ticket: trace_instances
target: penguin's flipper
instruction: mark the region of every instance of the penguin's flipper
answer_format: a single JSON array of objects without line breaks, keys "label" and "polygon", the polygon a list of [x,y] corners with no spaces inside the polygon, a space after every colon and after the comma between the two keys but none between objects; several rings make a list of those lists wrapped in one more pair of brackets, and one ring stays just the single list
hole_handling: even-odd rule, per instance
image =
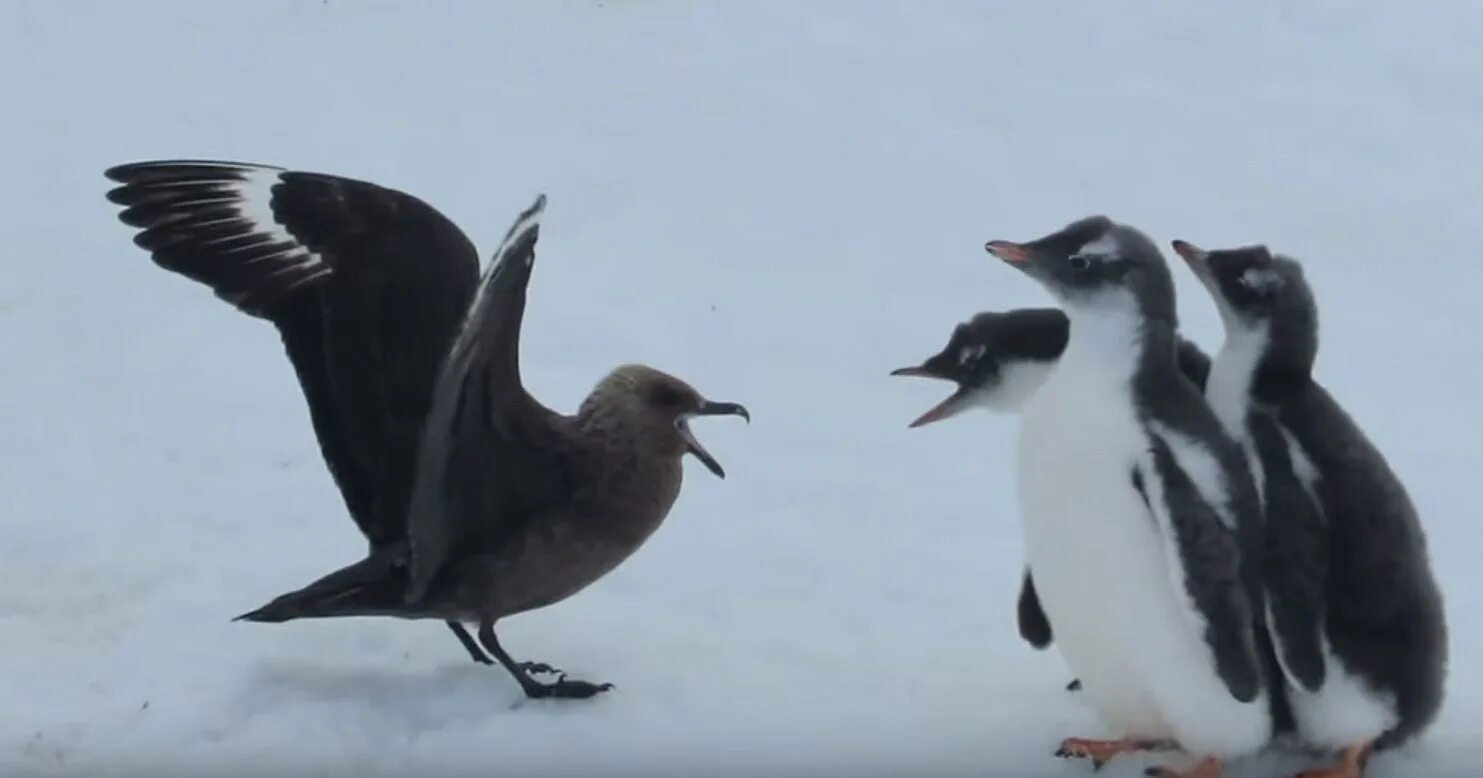
[{"label": "penguin's flipper", "polygon": [[1132,470],[1131,478],[1161,534],[1174,586],[1188,595],[1191,606],[1189,615],[1201,630],[1213,654],[1216,671],[1234,698],[1242,702],[1253,702],[1262,689],[1262,678],[1254,634],[1255,612],[1247,592],[1237,528],[1246,520],[1259,521],[1261,517],[1229,516],[1228,506],[1207,498],[1213,488],[1223,492],[1225,487],[1206,484],[1204,480],[1218,480],[1225,468],[1199,441],[1158,424],[1152,433],[1150,456]]},{"label": "penguin's flipper", "polygon": [[1024,573],[1017,609],[1019,633],[1035,649],[1043,650],[1051,644],[1053,639],[1052,628],[1038,598],[1031,573],[1027,567]]},{"label": "penguin's flipper", "polygon": [[1176,364],[1180,373],[1196,387],[1202,395],[1204,392],[1212,364],[1211,359],[1197,344],[1179,337],[1176,348]]},{"label": "penguin's flipper", "polygon": [[1324,633],[1327,617],[1328,546],[1326,521],[1312,483],[1305,482],[1304,474],[1313,468],[1300,466],[1296,460],[1303,456],[1276,424],[1259,421],[1251,426],[1258,457],[1264,465],[1264,495],[1267,516],[1261,553],[1262,579],[1268,624],[1281,670],[1290,683],[1313,694],[1323,687],[1326,676]]}]

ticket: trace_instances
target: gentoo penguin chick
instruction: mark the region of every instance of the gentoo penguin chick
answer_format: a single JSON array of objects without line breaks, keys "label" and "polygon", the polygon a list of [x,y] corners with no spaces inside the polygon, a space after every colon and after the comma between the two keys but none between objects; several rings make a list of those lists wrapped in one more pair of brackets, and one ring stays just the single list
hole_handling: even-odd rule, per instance
[{"label": "gentoo penguin chick", "polygon": [[1122,753],[1175,744],[1199,759],[1187,773],[1154,767],[1149,774],[1209,778],[1220,775],[1225,760],[1254,753],[1269,741],[1273,728],[1257,644],[1259,580],[1245,559],[1261,540],[1261,514],[1240,449],[1225,433],[1195,386],[1180,374],[1175,359],[1177,322],[1173,281],[1158,248],[1141,232],[1097,215],[1030,243],[990,241],[986,250],[1040,282],[1060,303],[1070,320],[1068,342],[1056,367],[1022,408],[1019,441],[1019,485],[1028,561],[1058,648],[1083,685],[1087,700],[1118,737],[1113,740],[1066,739],[1057,754],[1103,761]]},{"label": "gentoo penguin chick", "polygon": [[[897,369],[890,374],[950,381],[957,385],[956,391],[908,425],[913,428],[950,418],[974,407],[1006,413],[1018,413],[1030,395],[1039,389],[1065,348],[1070,324],[1065,312],[1055,308],[1032,308],[997,312],[982,312],[955,327],[945,348],[916,366]],[[1047,648],[1053,640],[1052,629],[1037,596],[1029,569],[1024,574],[1016,611],[1020,635],[1035,649]],[[1181,374],[1202,388],[1211,362],[1196,344],[1180,338],[1176,355]],[[1075,679],[1066,687],[1073,692],[1081,687]]]},{"label": "gentoo penguin chick", "polygon": [[1065,345],[1069,324],[1064,313],[1054,307],[980,313],[955,328],[947,345],[939,352],[917,366],[895,369],[890,375],[932,378],[957,383],[955,392],[909,424],[914,428],[951,418],[971,408],[1017,413],[1024,403],[1043,383]]},{"label": "gentoo penguin chick", "polygon": [[[972,407],[1017,413],[1025,400],[1039,388],[1066,344],[1068,322],[1063,312],[1053,308],[1043,308],[981,313],[956,326],[946,347],[917,366],[895,369],[890,375],[920,377],[951,381],[957,384],[956,391],[908,425],[915,428],[953,417]],[[1052,641],[1052,630],[1037,597],[1030,571],[1025,569],[1016,610],[1020,635],[1035,649],[1045,649]],[[1074,679],[1066,688],[1075,692],[1080,686]]]},{"label": "gentoo penguin chick", "polygon": [[602,379],[573,416],[555,414],[526,391],[519,372],[519,338],[545,197],[518,216],[480,279],[476,249],[460,229],[426,203],[404,193],[347,178],[230,162],[165,161],[122,165],[105,174],[123,185],[108,193],[158,265],[202,283],[244,312],[275,324],[299,378],[324,458],[370,548],[366,558],[238,618],[261,623],[352,615],[444,620],[476,659],[489,662],[461,624],[475,622],[483,649],[514,676],[528,697],[584,698],[611,687],[561,677],[546,684],[532,674],[559,671],[540,663],[517,663],[502,649],[493,631],[498,619],[560,602],[591,584],[626,559],[657,529],[680,493],[683,455],[692,454],[719,477],[725,472],[689,429],[693,416],[748,413],[741,405],[708,401],[684,381],[649,367],[626,364]]},{"label": "gentoo penguin chick", "polygon": [[[1358,778],[1372,750],[1394,747],[1421,733],[1435,718],[1443,701],[1448,639],[1441,595],[1430,568],[1424,531],[1403,485],[1368,437],[1311,374],[1318,347],[1317,305],[1298,262],[1258,246],[1207,252],[1181,240],[1173,245],[1212,295],[1225,325],[1226,341],[1215,361],[1206,395],[1229,429],[1240,432],[1245,421],[1249,446],[1257,449],[1259,483],[1267,494],[1296,483],[1297,499],[1265,497],[1268,533],[1274,544],[1299,544],[1297,551],[1276,547],[1275,561],[1288,567],[1269,586],[1268,604],[1299,738],[1309,744],[1343,752],[1338,765],[1302,774],[1306,778]],[[1265,426],[1276,433],[1250,439]]]}]

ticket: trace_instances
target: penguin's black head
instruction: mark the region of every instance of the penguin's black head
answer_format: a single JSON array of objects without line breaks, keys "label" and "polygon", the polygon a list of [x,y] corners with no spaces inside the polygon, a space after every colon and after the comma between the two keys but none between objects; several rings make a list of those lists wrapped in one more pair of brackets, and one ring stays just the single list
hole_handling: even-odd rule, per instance
[{"label": "penguin's black head", "polygon": [[1206,251],[1186,241],[1176,240],[1172,245],[1211,294],[1228,328],[1247,328],[1265,324],[1291,330],[1295,327],[1316,329],[1316,305],[1300,264],[1289,257],[1272,254],[1264,244]]},{"label": "penguin's black head", "polygon": [[914,428],[952,417],[972,407],[1016,410],[1039,385],[1064,348],[1067,340],[1069,325],[1066,315],[1058,309],[1044,308],[980,313],[955,328],[946,346],[919,366],[896,369],[891,375],[924,377],[952,381],[958,385],[955,392],[910,424]]},{"label": "penguin's black head", "polygon": [[1174,240],[1172,246],[1214,298],[1224,318],[1231,324],[1230,315],[1252,322],[1268,319],[1278,303],[1285,285],[1280,273],[1274,266],[1274,258],[1266,246],[1257,245],[1228,249],[1205,251],[1185,241]]},{"label": "penguin's black head", "polygon": [[1177,324],[1173,283],[1165,261],[1154,243],[1137,229],[1114,222],[1104,216],[1093,216],[1075,222],[1057,232],[1027,243],[993,240],[985,245],[987,251],[1040,282],[1070,311],[1134,302],[1145,319],[1164,322],[1172,327]]},{"label": "penguin's black head", "polygon": [[1259,369],[1258,382],[1262,380],[1261,370],[1286,380],[1309,374],[1317,352],[1317,318],[1316,303],[1301,266],[1296,260],[1279,254],[1273,255],[1265,245],[1206,251],[1186,241],[1175,240],[1172,246],[1212,295],[1226,328],[1227,336],[1256,334],[1265,352]]}]

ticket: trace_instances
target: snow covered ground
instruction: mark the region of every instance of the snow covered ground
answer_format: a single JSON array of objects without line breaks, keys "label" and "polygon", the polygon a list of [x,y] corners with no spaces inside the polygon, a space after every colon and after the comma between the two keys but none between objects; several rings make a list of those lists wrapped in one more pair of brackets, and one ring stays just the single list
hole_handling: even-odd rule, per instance
[{"label": "snow covered ground", "polygon": [[[1013,420],[981,415],[915,432],[904,425],[947,389],[885,375],[938,349],[954,323],[979,310],[1046,303],[1043,292],[982,253],[985,238],[1033,238],[1093,211],[1211,247],[1263,240],[1306,261],[1326,326],[1319,374],[1373,433],[1420,503],[1449,603],[1455,660],[1444,718],[1416,747],[1375,761],[1374,776],[1474,776],[1483,712],[1479,507],[1479,233],[1483,228],[1483,10],[1476,3],[1182,2],[913,3],[447,2],[13,2],[0,9],[0,232],[0,774],[737,775],[771,771],[849,775],[1080,776],[1091,768],[1050,757],[1061,736],[1099,734],[1056,655],[1021,644],[1012,617],[1022,552],[1011,477]],[[234,312],[197,285],[153,267],[104,199],[103,168],[127,160],[178,156],[246,159],[351,175],[413,192],[445,211],[487,252],[536,191],[551,195],[524,343],[526,381],[552,406],[568,410],[617,361],[648,361],[753,410],[754,424],[704,423],[698,431],[731,473],[720,482],[696,467],[668,524],[629,563],[572,601],[510,621],[503,639],[513,652],[619,688],[588,704],[526,703],[505,673],[471,664],[440,624],[365,620],[268,626],[227,620],[354,557],[363,548],[318,457],[299,390],[270,327]],[[1187,333],[1214,347],[1218,322],[1205,294],[1177,268]],[[1294,764],[1259,759],[1232,774],[1264,777]],[[1104,773],[1142,774],[1134,759]]]}]

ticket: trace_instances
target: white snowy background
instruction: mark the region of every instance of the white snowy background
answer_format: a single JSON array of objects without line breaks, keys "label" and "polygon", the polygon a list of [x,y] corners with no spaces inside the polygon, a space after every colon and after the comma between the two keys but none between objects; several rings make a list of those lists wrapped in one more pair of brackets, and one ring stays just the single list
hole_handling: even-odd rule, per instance
[{"label": "white snowy background", "polygon": [[[741,775],[1086,776],[1091,768],[1050,756],[1060,737],[1102,734],[1054,651],[1037,654],[1017,638],[1012,610],[1022,555],[1013,484],[1013,419],[980,415],[914,432],[904,426],[948,388],[885,375],[939,349],[955,323],[978,311],[1048,303],[1043,292],[981,251],[986,238],[1031,239],[1093,212],[1211,247],[1261,241],[1304,260],[1322,306],[1321,378],[1351,408],[1406,480],[1424,517],[1451,615],[1453,664],[1446,712],[1422,742],[1374,761],[1373,776],[1475,776],[1483,719],[1479,482],[1480,231],[1483,227],[1483,7],[1467,2],[742,2],[132,2],[9,0],[0,9],[0,775]],[[107,165],[180,156],[258,161],[363,178],[420,195],[449,215],[487,252],[537,191],[551,196],[524,337],[525,378],[540,398],[566,411],[616,362],[647,361],[752,409],[755,423],[706,422],[697,430],[730,471],[724,482],[696,467],[666,526],[620,570],[564,604],[508,621],[503,641],[518,655],[618,687],[588,704],[527,703],[503,671],[473,665],[440,624],[369,620],[255,626],[227,619],[356,557],[363,547],[320,460],[296,381],[272,330],[150,263],[104,198]],[[1212,349],[1220,330],[1207,296],[1176,267],[1186,332]],[[1233,768],[1235,776],[1275,775],[1300,763],[1267,757]],[[1103,772],[1141,775],[1136,758]]]}]

